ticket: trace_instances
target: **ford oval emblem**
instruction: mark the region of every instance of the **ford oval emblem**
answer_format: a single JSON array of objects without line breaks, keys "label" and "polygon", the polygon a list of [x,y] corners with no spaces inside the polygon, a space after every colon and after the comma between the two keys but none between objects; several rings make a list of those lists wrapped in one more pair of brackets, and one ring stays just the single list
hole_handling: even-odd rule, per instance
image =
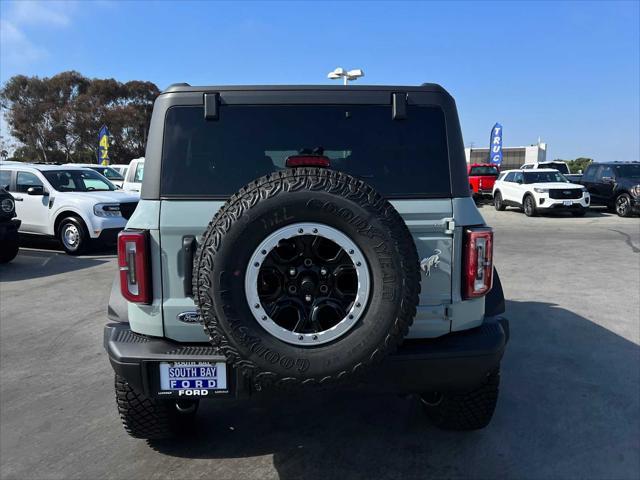
[{"label": "ford oval emblem", "polygon": [[177,315],[177,319],[181,322],[186,323],[199,323],[200,321],[198,313],[195,311],[187,311],[181,313]]}]

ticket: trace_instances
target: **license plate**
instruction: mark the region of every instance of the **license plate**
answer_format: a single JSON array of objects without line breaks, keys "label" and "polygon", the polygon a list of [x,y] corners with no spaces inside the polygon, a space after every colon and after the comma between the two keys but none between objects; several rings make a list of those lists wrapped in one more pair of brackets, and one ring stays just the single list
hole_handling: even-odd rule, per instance
[{"label": "license plate", "polygon": [[566,201],[563,202],[564,206],[570,206],[574,203],[571,201],[564,200]]},{"label": "license plate", "polygon": [[197,390],[227,390],[227,371],[225,362],[163,362],[159,364],[160,372],[160,389],[166,391]]}]

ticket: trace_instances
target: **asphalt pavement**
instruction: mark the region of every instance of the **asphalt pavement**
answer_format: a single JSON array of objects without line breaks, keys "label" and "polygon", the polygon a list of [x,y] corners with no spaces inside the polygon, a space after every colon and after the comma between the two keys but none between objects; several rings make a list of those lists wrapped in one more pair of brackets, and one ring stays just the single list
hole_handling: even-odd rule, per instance
[{"label": "asphalt pavement", "polygon": [[110,285],[116,270],[116,258],[109,252],[76,258],[65,255],[51,243],[31,242],[10,265],[0,265],[0,479],[171,478],[278,479],[549,478],[638,479],[640,473],[640,219],[622,219],[602,211],[593,211],[583,218],[564,216],[529,218],[514,210],[499,213],[485,206],[480,211],[495,230],[495,261],[504,286],[512,337],[503,361],[501,393],[493,422],[483,431],[467,433],[439,431],[427,422],[416,399],[391,395],[325,392],[278,399],[203,404],[195,430],[181,441],[149,443],[129,438],[121,427],[115,408],[112,372],[102,346],[102,330]]}]

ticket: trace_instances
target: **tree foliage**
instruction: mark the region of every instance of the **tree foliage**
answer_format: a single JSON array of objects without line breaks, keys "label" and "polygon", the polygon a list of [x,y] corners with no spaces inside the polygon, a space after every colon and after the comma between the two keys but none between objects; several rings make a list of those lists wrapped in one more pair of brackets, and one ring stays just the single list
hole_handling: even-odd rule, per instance
[{"label": "tree foliage", "polygon": [[96,162],[99,129],[104,123],[109,129],[112,139],[109,155],[112,163],[127,163],[130,159],[144,155],[147,132],[152,110],[153,102],[159,93],[157,86],[151,82],[133,81],[122,83],[112,79],[90,79],[74,71],[67,71],[49,78],[31,77],[17,75],[8,80],[0,92],[0,102],[12,136],[22,144],[14,153],[14,159],[30,161]]},{"label": "tree foliage", "polygon": [[574,173],[584,172],[587,166],[594,161],[590,158],[580,157],[573,160],[567,160],[557,159],[557,160],[566,162],[571,172]]}]

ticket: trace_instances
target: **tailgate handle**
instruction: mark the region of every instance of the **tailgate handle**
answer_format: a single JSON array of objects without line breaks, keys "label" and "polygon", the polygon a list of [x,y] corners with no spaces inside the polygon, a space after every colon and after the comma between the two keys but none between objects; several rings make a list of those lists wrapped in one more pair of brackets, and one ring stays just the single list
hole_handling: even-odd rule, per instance
[{"label": "tailgate handle", "polygon": [[182,238],[183,267],[184,273],[183,285],[185,297],[192,297],[193,295],[192,279],[193,271],[193,260],[197,244],[195,236],[189,235]]}]

